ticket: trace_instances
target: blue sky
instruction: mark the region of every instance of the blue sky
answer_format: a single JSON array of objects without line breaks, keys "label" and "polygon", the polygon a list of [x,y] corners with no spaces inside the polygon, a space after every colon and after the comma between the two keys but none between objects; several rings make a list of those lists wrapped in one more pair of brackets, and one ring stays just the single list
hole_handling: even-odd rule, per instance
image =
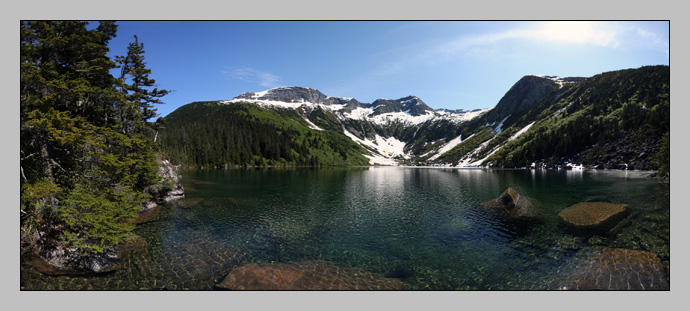
[{"label": "blue sky", "polygon": [[587,77],[608,71],[669,63],[669,22],[574,22],[470,21],[196,21],[120,21],[117,37],[110,42],[111,56],[124,54],[135,33],[144,44],[147,64],[160,87],[175,91],[162,99],[166,104],[157,106],[160,115],[164,116],[185,104],[195,101],[230,99],[246,91],[256,92],[279,86],[299,86],[316,88],[328,96],[353,97],[360,101],[369,103],[379,98],[395,99],[410,95],[418,96],[432,108],[465,109],[488,108],[494,106],[513,84],[525,75],[540,74],[565,77],[578,76]]}]

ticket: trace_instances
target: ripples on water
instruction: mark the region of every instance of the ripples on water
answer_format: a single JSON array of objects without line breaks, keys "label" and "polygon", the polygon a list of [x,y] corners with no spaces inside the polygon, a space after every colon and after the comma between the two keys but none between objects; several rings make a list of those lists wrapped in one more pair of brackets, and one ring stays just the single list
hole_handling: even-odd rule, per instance
[{"label": "ripples on water", "polygon": [[[303,260],[323,260],[345,267],[354,267],[402,280],[411,289],[458,290],[497,290],[545,289],[550,280],[567,275],[577,263],[577,254],[594,245],[642,249],[651,248],[659,255],[668,256],[669,198],[667,188],[637,172],[432,169],[426,168],[373,167],[369,168],[293,169],[183,171],[183,182],[187,192],[185,200],[162,207],[159,220],[138,226],[136,233],[148,241],[150,248],[147,254],[130,259],[123,269],[103,276],[81,277],[45,277],[27,267],[22,269],[22,286],[28,289],[208,289],[242,261],[265,262],[291,262]],[[570,236],[557,230],[557,213],[570,205],[591,199],[629,204],[632,212],[627,225],[617,229],[618,236],[598,238]],[[539,202],[537,217],[519,220],[506,220],[480,207],[480,203],[496,198],[509,186]],[[640,225],[651,226],[655,232],[648,237],[637,234]]]}]

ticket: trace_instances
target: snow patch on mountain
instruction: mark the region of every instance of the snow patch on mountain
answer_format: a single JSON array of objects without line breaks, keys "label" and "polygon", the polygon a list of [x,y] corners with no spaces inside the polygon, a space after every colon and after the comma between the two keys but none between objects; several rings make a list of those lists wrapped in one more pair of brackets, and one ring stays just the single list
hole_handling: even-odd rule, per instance
[{"label": "snow patch on mountain", "polygon": [[252,103],[264,108],[273,108],[292,109],[305,108],[308,110],[313,110],[317,108],[321,108],[327,110],[334,111],[338,111],[343,109],[346,106],[344,105],[333,104],[329,105],[308,102],[302,99],[298,101],[289,102],[272,100],[258,99],[236,98],[236,99],[220,101],[222,104],[241,103]]},{"label": "snow patch on mountain", "polygon": [[369,108],[365,108],[359,107],[355,109],[354,109],[349,113],[343,113],[343,116],[347,118],[358,120],[366,120],[368,116],[372,114],[373,113],[373,109]]},{"label": "snow patch on mountain", "polygon": [[462,136],[463,135],[461,135],[457,137],[448,142],[441,147],[435,155],[428,159],[431,161],[435,160],[446,152],[449,151],[463,141]]},{"label": "snow patch on mountain", "polygon": [[496,134],[497,135],[501,133],[502,131],[502,127],[504,123],[511,115],[509,115],[501,121],[497,126],[495,130]]},{"label": "snow patch on mountain", "polygon": [[449,120],[458,123],[468,121],[483,114],[492,108],[488,108],[486,109],[480,109],[458,113],[459,112],[451,112],[439,110],[436,110],[435,113],[439,118]]},{"label": "snow patch on mountain", "polygon": [[[474,150],[459,162],[457,166],[460,167],[477,167],[505,145],[501,145],[496,147],[489,152],[485,157],[479,160],[473,161],[474,156],[478,154],[480,150],[484,149],[496,136],[495,136],[483,143]],[[532,122],[519,130],[506,141],[509,142],[515,139],[523,134],[533,126],[535,122]]]},{"label": "snow patch on mountain", "polygon": [[571,81],[567,81],[564,79],[560,77],[554,76],[548,76],[541,74],[535,74],[537,75],[532,75],[534,76],[551,80],[558,84],[560,89],[561,88],[563,87],[565,83],[574,83]]},{"label": "snow patch on mountain", "polygon": [[344,134],[354,141],[373,153],[372,155],[364,155],[370,159],[370,164],[375,165],[375,164],[382,165],[398,165],[400,164],[395,158],[409,159],[410,155],[404,152],[405,143],[393,137],[386,138],[376,134],[374,141],[364,138],[366,139],[361,139],[348,131],[344,129]]},{"label": "snow patch on mountain", "polygon": [[407,159],[411,157],[403,151],[406,143],[399,140],[393,137],[386,138],[378,135],[376,135],[375,143],[378,147],[378,151],[385,157],[391,158],[394,157],[401,157]]},{"label": "snow patch on mountain", "polygon": [[458,163],[457,167],[476,167],[480,165],[486,159],[501,147],[497,147],[493,150],[485,157],[479,160],[474,160],[477,154],[487,146],[496,136],[493,136],[492,138],[486,141],[481,144],[462,159]]},{"label": "snow patch on mountain", "polygon": [[309,128],[316,130],[323,131],[325,130],[321,128],[316,125],[307,118],[304,118],[304,119],[308,124]]},{"label": "snow patch on mountain", "polygon": [[519,130],[508,139],[508,141],[511,141],[515,139],[524,133],[536,123],[534,122],[531,123]]},{"label": "snow patch on mountain", "polygon": [[289,102],[268,100],[250,99],[244,98],[236,99],[221,101],[222,104],[241,103],[252,103],[265,108],[276,108],[291,109],[295,109],[299,108],[305,104],[301,102]]},{"label": "snow patch on mountain", "polygon": [[394,122],[400,122],[407,125],[417,125],[425,122],[434,118],[435,115],[432,113],[428,113],[423,115],[417,116],[413,116],[407,113],[403,112],[391,112],[368,117],[371,121],[377,124],[388,124]]}]

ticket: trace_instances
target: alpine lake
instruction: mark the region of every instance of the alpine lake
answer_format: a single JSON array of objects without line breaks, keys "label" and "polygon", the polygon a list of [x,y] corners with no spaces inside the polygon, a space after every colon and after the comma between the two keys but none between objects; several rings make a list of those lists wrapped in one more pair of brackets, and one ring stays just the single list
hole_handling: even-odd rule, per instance
[{"label": "alpine lake", "polygon": [[[138,225],[134,233],[146,241],[146,250],[125,259],[122,269],[100,275],[84,276],[47,276],[22,263],[21,288],[25,290],[212,290],[231,271],[243,263],[305,265],[323,265],[336,270],[328,276],[336,283],[338,277],[348,278],[344,271],[359,271],[377,277],[397,280],[408,290],[559,290],[559,282],[573,276],[601,248],[645,251],[657,256],[668,281],[670,261],[670,191],[668,185],[648,177],[652,172],[600,170],[527,170],[402,167],[347,167],[343,168],[284,168],[205,170],[181,170],[185,198],[160,207],[149,221]],[[578,203],[593,201],[627,204],[628,214],[607,232],[596,234],[575,234],[565,231],[559,224],[558,212]],[[535,202],[537,213],[529,219],[517,221],[503,218],[482,207],[482,203],[496,199],[509,187]],[[618,278],[630,278],[619,273]]]}]

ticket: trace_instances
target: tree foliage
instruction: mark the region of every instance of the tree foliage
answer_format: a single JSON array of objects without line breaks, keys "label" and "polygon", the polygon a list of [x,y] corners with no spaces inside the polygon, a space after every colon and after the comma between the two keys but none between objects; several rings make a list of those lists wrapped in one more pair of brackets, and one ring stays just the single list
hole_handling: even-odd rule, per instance
[{"label": "tree foliage", "polygon": [[[78,21],[21,21],[20,36],[20,94],[20,145],[21,219],[23,228],[39,233],[60,226],[64,242],[92,252],[102,251],[103,247],[120,243],[131,229],[129,222],[148,197],[143,188],[159,181],[154,155],[157,150],[148,136],[153,128],[148,120],[156,115],[152,104],[161,103],[159,98],[168,92],[164,90],[150,89],[156,82],[147,77],[151,70],[145,68],[143,45],[137,39],[130,45],[126,56],[116,57],[118,64],[107,56],[109,41],[116,35],[117,25],[113,22],[99,22],[96,27],[86,27],[90,23]],[[118,80],[109,72],[119,66],[122,74]]]}]

